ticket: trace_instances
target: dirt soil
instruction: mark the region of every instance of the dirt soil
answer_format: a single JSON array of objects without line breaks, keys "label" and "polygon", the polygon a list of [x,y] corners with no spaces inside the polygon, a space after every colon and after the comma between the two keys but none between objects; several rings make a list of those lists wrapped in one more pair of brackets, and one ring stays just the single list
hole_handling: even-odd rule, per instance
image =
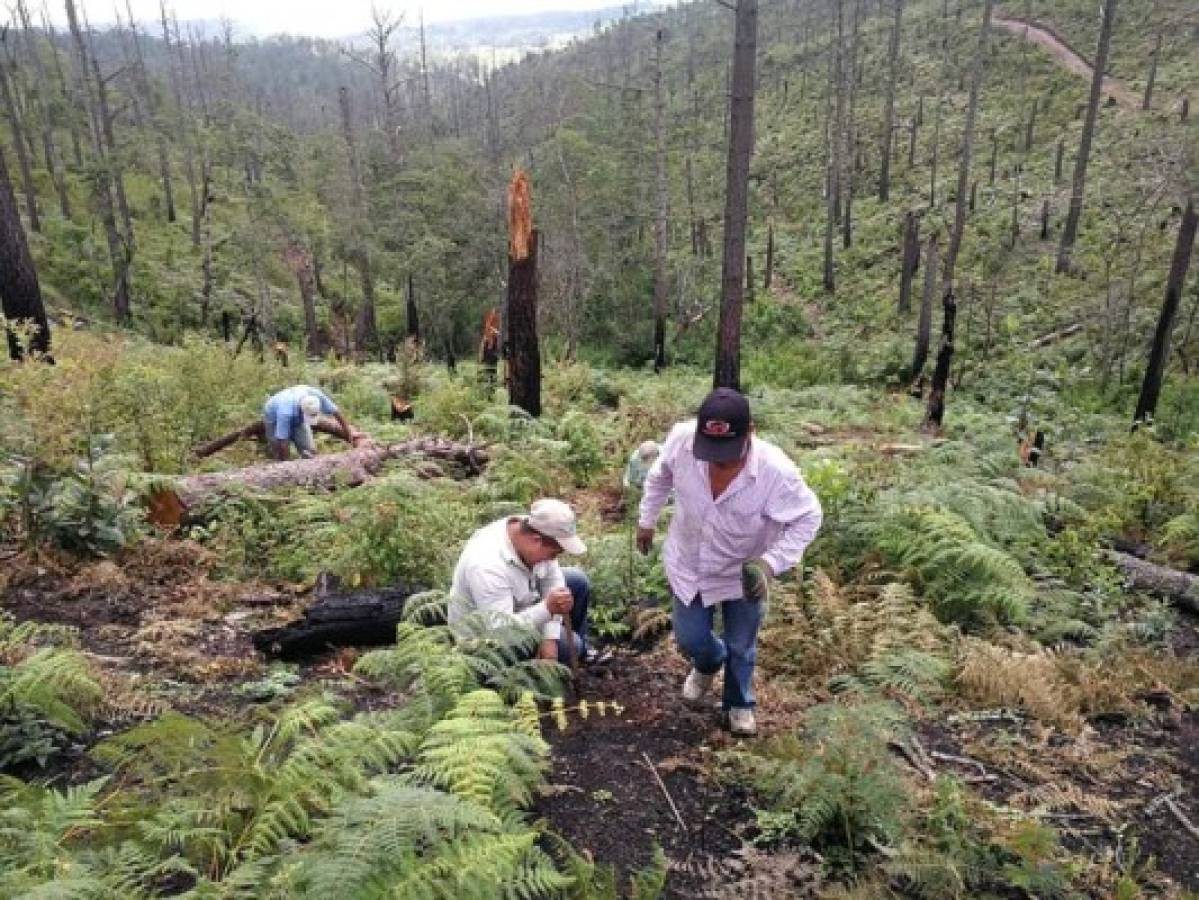
[{"label": "dirt soil", "polygon": [[43,558],[14,557],[0,579],[0,609],[18,620],[70,626],[78,630],[79,649],[107,676],[117,682],[153,683],[154,692],[174,708],[184,712],[229,714],[228,685],[258,676],[264,667],[249,638],[252,630],[295,617],[302,600],[295,594],[260,584],[224,582],[210,578],[213,559],[202,547],[186,541],[150,540],[114,559],[83,563]]},{"label": "dirt soil", "polygon": [[[554,749],[549,783],[535,810],[554,830],[598,863],[614,866],[623,885],[630,874],[649,866],[656,846],[661,846],[668,860],[669,874],[664,896],[680,898],[760,896],[764,878],[791,897],[808,894],[801,887],[817,873],[813,861],[796,856],[777,860],[772,868],[749,843],[754,834],[754,817],[748,795],[737,785],[719,783],[719,752],[738,743],[720,727],[714,698],[712,710],[695,711],[680,704],[680,689],[687,670],[678,655],[662,649],[643,655],[621,654],[607,665],[580,671],[576,702],[586,700],[589,711],[585,719],[571,706],[565,732],[549,723],[546,736]],[[624,709],[620,716],[598,716],[592,707],[599,701],[620,703]]]},{"label": "dirt soil", "polygon": [[[1062,67],[1089,81],[1093,78],[1093,66],[1048,26],[1017,19],[994,16],[994,24],[1046,49]],[[1104,76],[1102,89],[1105,96],[1112,98],[1122,107],[1133,110],[1139,109],[1141,101],[1123,83],[1109,76]]]}]

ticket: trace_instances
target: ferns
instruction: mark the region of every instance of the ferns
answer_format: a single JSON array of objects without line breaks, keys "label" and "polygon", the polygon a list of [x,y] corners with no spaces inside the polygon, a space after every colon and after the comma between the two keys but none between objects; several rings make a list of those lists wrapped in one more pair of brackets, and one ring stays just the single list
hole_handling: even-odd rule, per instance
[{"label": "ferns", "polygon": [[902,781],[886,747],[901,727],[899,710],[888,703],[875,703],[853,706],[832,703],[811,708],[802,739],[790,734],[769,742],[756,755],[740,758],[761,795],[771,798],[770,818],[775,832],[791,833],[817,846],[843,847],[851,854],[872,839],[890,842],[901,832],[900,812],[907,801]]},{"label": "ferns", "polygon": [[958,686],[966,697],[985,704],[1003,706],[1020,706],[1042,721],[1069,730],[1077,730],[1081,725],[1078,691],[1066,681],[1059,670],[1054,655],[1047,651],[1019,653],[976,639],[966,639],[962,645],[957,676]]},{"label": "ferns", "polygon": [[[84,658],[69,646],[74,640],[74,633],[57,626],[46,626],[35,623],[17,623],[8,615],[0,613],[0,717],[13,714],[19,722],[40,718],[66,731],[76,734],[85,730],[87,720],[102,707],[104,695],[100,685],[93,677]],[[39,647],[35,645],[46,641],[67,645]]]},{"label": "ferns", "polygon": [[511,709],[492,691],[478,690],[464,696],[452,712],[432,727],[419,751],[415,776],[505,817],[512,815],[531,801],[533,791],[540,779],[548,747],[542,740],[527,733]]},{"label": "ferns", "polygon": [[996,623],[1011,624],[1024,620],[1035,589],[1020,563],[1007,552],[984,541],[965,517],[944,508],[908,504],[907,499],[879,509],[876,519],[862,526],[889,562],[910,572],[940,620],[977,628]]}]

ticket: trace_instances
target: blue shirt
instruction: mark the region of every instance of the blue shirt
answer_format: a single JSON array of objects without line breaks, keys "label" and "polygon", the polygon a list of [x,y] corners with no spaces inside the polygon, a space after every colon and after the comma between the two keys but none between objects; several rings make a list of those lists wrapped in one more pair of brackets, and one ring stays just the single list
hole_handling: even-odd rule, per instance
[{"label": "blue shirt", "polygon": [[281,391],[269,398],[264,407],[264,418],[273,432],[268,436],[276,440],[289,440],[294,427],[302,423],[303,415],[300,404],[305,396],[312,395],[319,399],[321,415],[334,415],[338,413],[338,408],[328,396],[318,389],[307,385],[297,385]]}]

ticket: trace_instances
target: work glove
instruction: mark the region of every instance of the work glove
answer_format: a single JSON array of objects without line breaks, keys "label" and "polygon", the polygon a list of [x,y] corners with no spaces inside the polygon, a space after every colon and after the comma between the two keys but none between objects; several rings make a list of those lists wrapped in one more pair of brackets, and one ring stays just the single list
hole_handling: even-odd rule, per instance
[{"label": "work glove", "polygon": [[743,596],[744,600],[766,602],[769,598],[770,588],[773,577],[773,573],[769,565],[763,559],[754,559],[745,563],[742,568],[742,578]]},{"label": "work glove", "polygon": [[651,528],[638,527],[636,537],[637,549],[644,555],[648,555],[653,546],[653,542],[655,533],[655,529]]}]

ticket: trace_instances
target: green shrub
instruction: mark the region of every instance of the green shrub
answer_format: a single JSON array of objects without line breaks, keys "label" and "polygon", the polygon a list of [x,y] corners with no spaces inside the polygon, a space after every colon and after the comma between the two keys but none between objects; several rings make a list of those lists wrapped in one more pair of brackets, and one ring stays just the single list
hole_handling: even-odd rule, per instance
[{"label": "green shrub", "polygon": [[828,859],[856,869],[855,854],[869,851],[873,842],[893,843],[903,831],[903,812],[909,802],[900,774],[886,746],[901,730],[901,714],[894,705],[878,702],[859,705],[824,703],[808,710],[802,736],[787,734],[766,742],[760,749],[738,757],[760,797],[769,799],[766,818],[776,836],[795,836],[825,850]]}]

